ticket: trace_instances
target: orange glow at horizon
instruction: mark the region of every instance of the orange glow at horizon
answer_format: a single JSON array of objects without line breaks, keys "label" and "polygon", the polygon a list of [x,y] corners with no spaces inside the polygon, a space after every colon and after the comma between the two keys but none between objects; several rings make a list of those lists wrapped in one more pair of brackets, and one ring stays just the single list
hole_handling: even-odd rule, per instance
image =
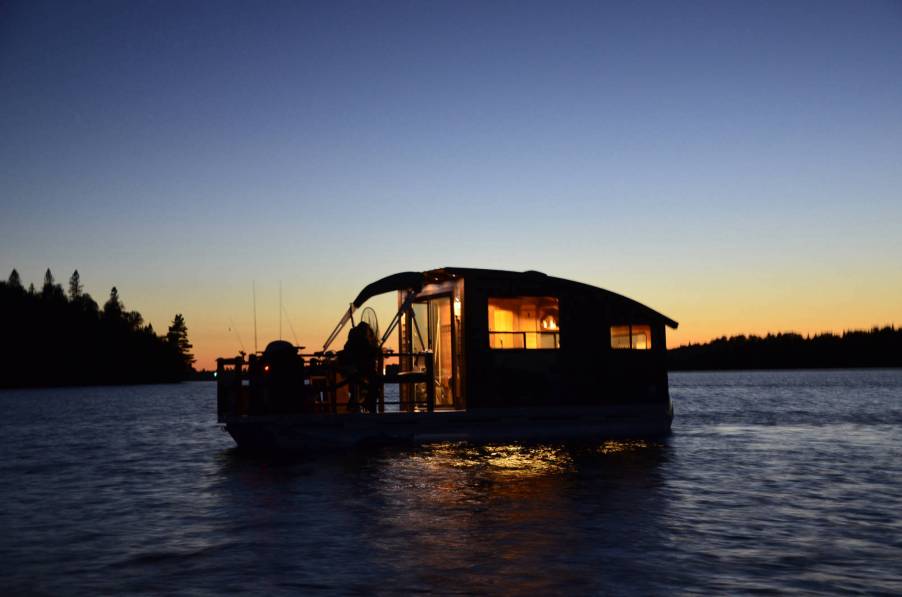
[{"label": "orange glow at horizon", "polygon": [[[784,301],[781,308],[762,298],[754,300],[747,296],[745,303],[725,299],[722,293],[712,293],[712,301],[692,304],[691,297],[672,297],[670,308],[662,307],[659,311],[678,320],[680,324],[677,330],[666,328],[667,348],[708,342],[724,336],[757,335],[792,332],[807,335],[826,333],[840,334],[852,330],[867,330],[876,326],[895,325],[902,319],[897,305],[875,299],[859,301],[859,308],[853,311],[845,296],[835,294],[828,300],[810,303],[801,297]],[[198,369],[215,370],[215,358],[234,356],[241,350],[250,353],[254,351],[253,322],[251,313],[234,319],[235,327],[230,330],[228,308],[200,310],[184,309]],[[346,302],[346,297],[340,297],[330,306],[323,300],[313,308],[302,309],[300,300],[286,305],[296,337],[289,328],[289,321],[283,320],[283,339],[305,346],[304,353],[322,349],[322,344],[337,322]],[[268,342],[278,338],[278,322],[274,315],[258,312],[258,334],[257,349],[262,351]],[[397,300],[393,292],[371,300],[366,304],[375,308],[383,331],[397,309]],[[631,294],[654,308],[656,303],[646,298],[654,294],[644,291]],[[335,343],[333,348],[340,348],[344,341],[344,332]],[[388,340],[388,346],[396,346],[396,333]]]},{"label": "orange glow at horizon", "polygon": [[[823,326],[813,326],[809,327],[791,326],[783,328],[767,327],[756,329],[738,327],[727,329],[718,329],[705,333],[702,328],[694,333],[683,330],[683,325],[677,330],[667,329],[667,348],[674,348],[690,344],[706,343],[724,336],[753,335],[764,336],[770,333],[798,333],[804,336],[825,333],[841,334],[846,331],[861,330],[868,330],[876,326],[895,325],[892,321],[864,324],[829,327]],[[227,357],[236,356],[240,350],[234,338],[225,333],[206,334],[199,332],[191,332],[191,338],[195,347],[194,352],[197,361],[194,366],[198,369],[215,370],[215,361],[217,357]],[[301,340],[300,345],[305,346],[304,352],[313,352],[322,348],[322,344],[335,322],[322,328],[330,328],[316,339],[311,336],[310,341]],[[272,336],[267,335],[265,340],[260,335],[259,348],[260,352],[270,340],[277,339],[277,334]],[[344,332],[335,343],[335,348],[340,348],[344,341]],[[394,335],[386,344],[392,346],[398,344]],[[249,354],[253,348],[245,346]]]}]

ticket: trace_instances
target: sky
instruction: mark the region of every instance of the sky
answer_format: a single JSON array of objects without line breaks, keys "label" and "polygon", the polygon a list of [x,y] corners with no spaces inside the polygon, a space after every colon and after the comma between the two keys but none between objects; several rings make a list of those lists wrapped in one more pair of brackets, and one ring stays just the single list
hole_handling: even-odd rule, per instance
[{"label": "sky", "polygon": [[[124,303],[163,332],[175,313],[184,313],[200,368],[254,345],[254,296],[260,349],[278,335],[281,286],[283,337],[319,347],[348,303],[366,283],[393,272],[452,266],[542,271],[624,293],[681,322],[667,334],[670,347],[726,335],[791,331],[814,333],[902,323],[902,5],[900,1],[838,2],[307,2],[152,1],[0,2],[0,276],[16,267],[25,282],[40,284],[48,267],[63,284],[77,268],[88,292],[102,305],[114,284]],[[375,300],[381,322],[389,321],[396,298]]]}]

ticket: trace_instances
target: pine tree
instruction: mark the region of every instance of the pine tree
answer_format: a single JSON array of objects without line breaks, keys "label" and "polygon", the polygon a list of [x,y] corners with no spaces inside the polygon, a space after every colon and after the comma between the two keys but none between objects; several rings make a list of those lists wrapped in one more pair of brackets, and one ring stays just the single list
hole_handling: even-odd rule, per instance
[{"label": "pine tree", "polygon": [[104,316],[108,318],[121,318],[123,306],[119,298],[117,287],[112,287],[108,301],[104,304],[103,311]]},{"label": "pine tree", "polygon": [[138,330],[143,324],[143,317],[139,312],[135,311],[130,311],[132,312],[125,313],[124,317],[129,326],[133,329]]},{"label": "pine tree", "polygon": [[11,288],[19,290],[23,290],[20,276],[16,269],[13,269],[10,275],[8,280],[8,284]]},{"label": "pine tree", "polygon": [[167,339],[171,345],[176,348],[183,361],[186,372],[190,371],[195,360],[194,356],[190,351],[193,347],[188,338],[187,328],[182,314],[176,314],[168,330]]},{"label": "pine tree", "polygon": [[69,294],[70,300],[75,301],[79,299],[82,295],[83,291],[83,287],[80,281],[80,276],[77,269],[76,269],[71,276],[69,280]]},{"label": "pine tree", "polygon": [[61,286],[56,284],[53,276],[49,268],[45,272],[43,287],[41,293],[44,299],[61,300],[65,301],[65,298]]}]

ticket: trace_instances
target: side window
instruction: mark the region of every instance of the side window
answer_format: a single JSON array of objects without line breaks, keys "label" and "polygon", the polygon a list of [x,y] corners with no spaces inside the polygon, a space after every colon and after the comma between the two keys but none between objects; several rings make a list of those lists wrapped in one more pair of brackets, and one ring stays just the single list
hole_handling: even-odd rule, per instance
[{"label": "side window", "polygon": [[647,324],[632,324],[626,325],[611,326],[610,330],[611,334],[611,349],[642,350],[650,350],[652,346],[652,341],[651,326]]},{"label": "side window", "polygon": [[556,349],[560,348],[559,335],[559,300],[554,297],[523,297],[499,298],[489,297],[488,302],[489,347],[493,349]]}]

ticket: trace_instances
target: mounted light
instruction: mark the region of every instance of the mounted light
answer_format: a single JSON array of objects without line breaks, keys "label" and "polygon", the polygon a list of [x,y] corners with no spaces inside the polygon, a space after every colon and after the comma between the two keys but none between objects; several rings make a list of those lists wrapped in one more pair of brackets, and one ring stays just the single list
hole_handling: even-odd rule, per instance
[{"label": "mounted light", "polygon": [[454,316],[457,318],[461,318],[461,301],[459,297],[455,297],[454,300],[453,308],[454,312]]}]

